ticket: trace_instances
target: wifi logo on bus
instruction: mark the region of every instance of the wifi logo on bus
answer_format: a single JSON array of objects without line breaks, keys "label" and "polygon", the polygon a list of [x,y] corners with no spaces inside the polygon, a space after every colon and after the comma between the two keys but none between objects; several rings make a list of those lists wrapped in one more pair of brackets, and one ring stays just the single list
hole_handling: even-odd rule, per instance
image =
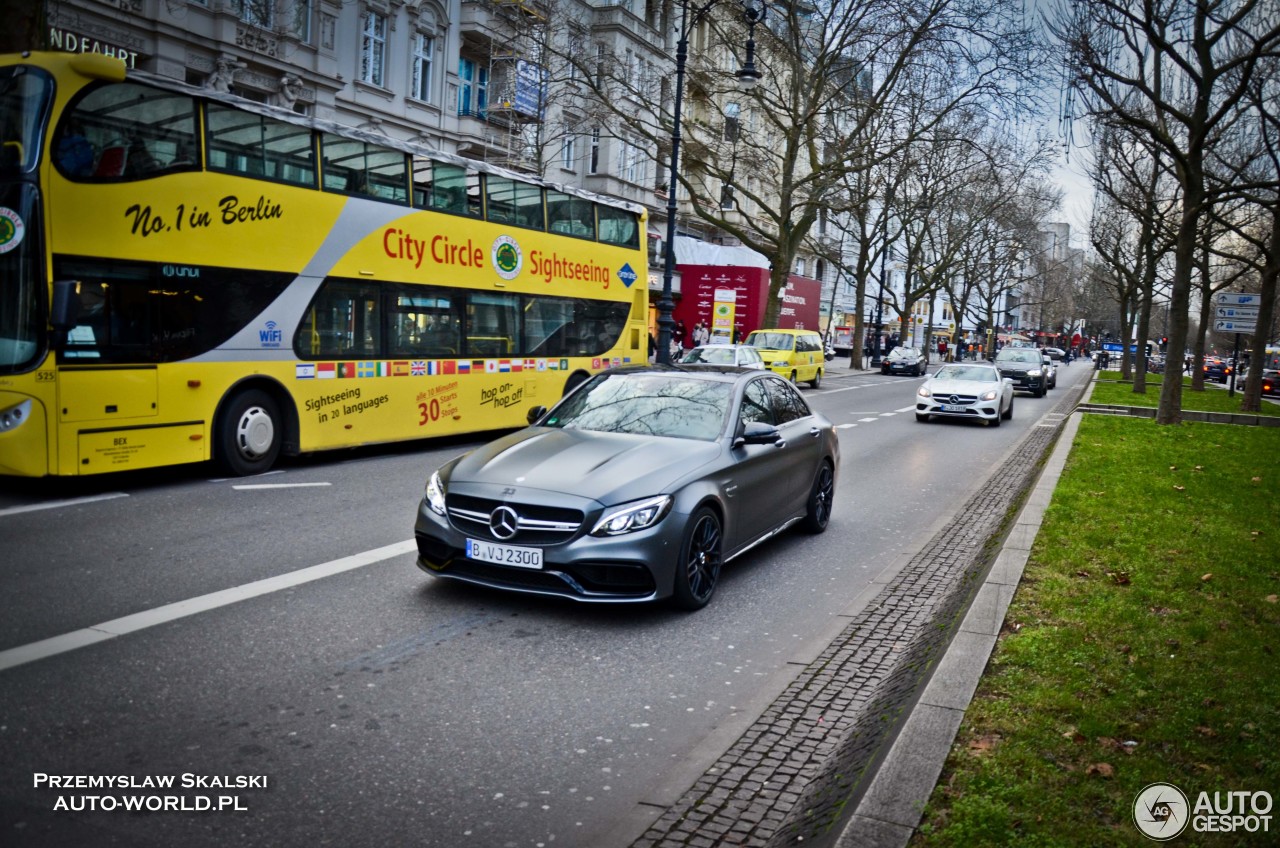
[{"label": "wifi logo on bus", "polygon": [[265,323],[265,327],[259,330],[259,337],[261,346],[265,348],[279,348],[283,340],[283,335],[276,322],[269,320]]}]

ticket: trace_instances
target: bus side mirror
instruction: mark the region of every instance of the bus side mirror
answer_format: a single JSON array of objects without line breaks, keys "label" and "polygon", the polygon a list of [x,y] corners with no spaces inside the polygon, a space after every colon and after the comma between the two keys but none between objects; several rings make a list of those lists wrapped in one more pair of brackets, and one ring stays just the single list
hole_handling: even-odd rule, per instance
[{"label": "bus side mirror", "polygon": [[80,300],[77,292],[78,282],[74,280],[59,280],[54,282],[50,321],[54,334],[54,347],[59,348],[64,347],[68,332],[77,325],[80,311]]}]

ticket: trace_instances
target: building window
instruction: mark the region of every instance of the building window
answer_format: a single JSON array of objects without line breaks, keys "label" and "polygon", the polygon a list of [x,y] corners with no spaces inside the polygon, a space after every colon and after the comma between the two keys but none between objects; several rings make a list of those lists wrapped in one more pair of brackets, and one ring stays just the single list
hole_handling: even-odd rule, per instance
[{"label": "building window", "polygon": [[576,57],[582,57],[584,50],[584,35],[582,31],[575,29],[571,29],[568,36],[569,55],[575,57],[575,61],[570,62],[568,68],[568,78],[570,82],[577,81],[580,75]]},{"label": "building window", "polygon": [[598,128],[594,128],[591,133],[588,174],[599,174],[601,142],[601,130]]},{"label": "building window", "polygon": [[725,105],[724,116],[724,141],[736,142],[739,138],[740,124],[740,105],[735,102],[730,102]]},{"label": "building window", "polygon": [[604,44],[597,44],[596,69],[595,75],[597,88],[602,89],[604,87],[606,63],[606,48]]},{"label": "building window", "polygon": [[459,76],[460,80],[458,109],[461,116],[474,116],[482,119],[486,118],[487,102],[488,68],[470,59],[459,58]]},{"label": "building window", "polygon": [[619,139],[617,177],[633,183],[640,183],[644,181],[647,169],[643,150],[630,139]]},{"label": "building window", "polygon": [[415,98],[421,101],[431,102],[432,63],[435,41],[434,37],[421,33],[416,33],[413,40],[413,62],[412,93]]},{"label": "building window", "polygon": [[265,29],[270,29],[273,25],[275,0],[239,0],[239,17],[244,22]]},{"label": "building window", "polygon": [[312,19],[313,13],[312,0],[293,0],[291,32],[301,43],[311,44],[312,36]]},{"label": "building window", "polygon": [[364,14],[362,27],[360,78],[363,82],[380,87],[384,87],[385,81],[386,24],[386,18],[372,11],[368,11]]},{"label": "building window", "polygon": [[561,153],[561,164],[564,169],[572,171],[576,166],[576,136],[570,134],[565,138]]}]

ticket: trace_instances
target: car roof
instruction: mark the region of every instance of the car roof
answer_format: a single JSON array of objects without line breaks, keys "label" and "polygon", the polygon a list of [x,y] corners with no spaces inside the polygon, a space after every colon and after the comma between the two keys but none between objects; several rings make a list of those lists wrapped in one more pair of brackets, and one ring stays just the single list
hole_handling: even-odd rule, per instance
[{"label": "car roof", "polygon": [[680,375],[694,377],[698,379],[726,382],[735,382],[745,377],[760,376],[772,376],[772,372],[732,365],[710,364],[706,363],[688,364],[683,363],[667,365],[651,363],[618,366],[603,372],[624,375],[658,374],[671,376]]}]

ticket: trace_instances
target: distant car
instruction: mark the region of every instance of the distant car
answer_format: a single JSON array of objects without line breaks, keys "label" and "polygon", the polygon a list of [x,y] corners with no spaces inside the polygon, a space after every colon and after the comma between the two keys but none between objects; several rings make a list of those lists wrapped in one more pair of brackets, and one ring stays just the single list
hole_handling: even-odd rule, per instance
[{"label": "distant car", "polygon": [[1056,373],[1057,367],[1050,355],[1042,354],[1042,369],[1045,375],[1047,389],[1052,389],[1056,388]]},{"label": "distant car", "polygon": [[1043,368],[1042,356],[1036,348],[1018,348],[1006,346],[997,353],[994,363],[1002,377],[1011,378],[1015,390],[1028,392],[1037,397],[1043,397],[1047,389],[1047,381]]},{"label": "distant car", "polygon": [[999,426],[1002,420],[1012,419],[1014,391],[1012,380],[1002,377],[995,366],[984,364],[957,363],[944,365],[917,390],[916,420],[927,423],[932,417],[946,417],[985,421],[992,426]]},{"label": "distant car", "polygon": [[1223,384],[1227,383],[1229,378],[1233,371],[1233,367],[1228,360],[1218,357],[1206,357],[1204,361],[1203,369],[1206,378]]},{"label": "distant car", "polygon": [[415,525],[419,568],[431,575],[511,591],[600,603],[668,599],[683,609],[699,609],[711,601],[724,563],[795,524],[812,533],[822,533],[830,521],[839,462],[839,442],[831,421],[811,410],[797,388],[775,373],[728,366],[622,366],[594,375],[549,409],[537,405],[529,411],[529,426],[443,464],[429,476]]},{"label": "distant car", "polygon": [[1065,355],[1065,351],[1055,347],[1047,347],[1043,349],[1045,353],[1049,355],[1049,357],[1055,361],[1061,360]]},{"label": "distant car", "polygon": [[881,363],[881,374],[911,374],[915,376],[923,376],[927,370],[927,363],[921,350],[916,348],[898,346],[894,348]]},{"label": "distant car", "polygon": [[1265,396],[1271,396],[1280,397],[1280,371],[1274,370],[1264,370],[1262,377],[1262,385],[1261,394]]},{"label": "distant car", "polygon": [[692,348],[680,359],[680,364],[734,365],[741,367],[764,369],[766,367],[758,349],[749,345],[709,344]]}]

